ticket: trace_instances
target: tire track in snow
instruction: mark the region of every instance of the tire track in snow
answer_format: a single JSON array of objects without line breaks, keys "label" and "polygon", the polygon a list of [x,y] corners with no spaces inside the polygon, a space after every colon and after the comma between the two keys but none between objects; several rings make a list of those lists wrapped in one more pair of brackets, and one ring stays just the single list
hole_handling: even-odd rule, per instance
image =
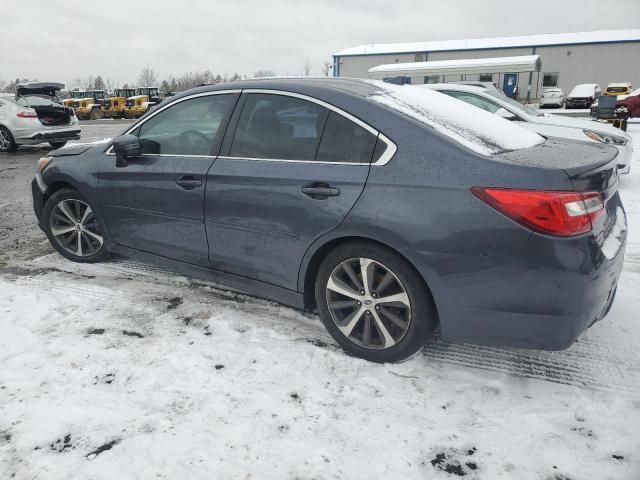
[{"label": "tire track in snow", "polygon": [[598,345],[593,342],[578,342],[568,350],[555,352],[504,349],[466,344],[451,344],[438,340],[428,344],[422,353],[426,358],[446,363],[477,369],[503,373],[519,377],[539,380],[597,390],[624,392],[637,395],[640,391],[640,365],[628,349],[619,350],[613,346]]},{"label": "tire track in snow", "polygon": [[[425,358],[443,363],[506,374],[516,377],[532,379],[603,391],[617,391],[640,395],[640,362],[634,345],[621,343],[608,343],[597,337],[584,336],[568,350],[553,352],[530,350],[507,349],[466,344],[452,344],[439,340],[432,341],[421,351]],[[46,266],[69,272],[96,276],[95,282],[102,278],[111,279],[131,278],[156,285],[189,287],[195,285],[217,288],[209,282],[188,278],[157,266],[139,263],[134,261],[117,259],[101,264],[76,264],[62,260],[54,253],[31,262],[34,268]],[[266,317],[276,326],[287,322],[298,322],[305,317],[301,315],[287,314],[288,308],[283,307],[282,311],[274,311],[273,303],[242,294],[242,303],[228,295],[230,290],[222,287],[216,292],[221,295],[211,296],[211,290],[203,290],[192,295],[191,300],[215,307],[217,302],[234,303],[237,310]],[[61,293],[70,293],[106,301],[115,299],[119,302],[125,300],[120,292],[103,286],[51,281],[51,275],[25,278],[29,283]],[[156,299],[160,293],[155,288],[147,291],[136,290],[135,303]],[[295,325],[304,329],[306,335],[313,336],[317,334],[316,325]],[[322,335],[324,341],[327,337]]]}]

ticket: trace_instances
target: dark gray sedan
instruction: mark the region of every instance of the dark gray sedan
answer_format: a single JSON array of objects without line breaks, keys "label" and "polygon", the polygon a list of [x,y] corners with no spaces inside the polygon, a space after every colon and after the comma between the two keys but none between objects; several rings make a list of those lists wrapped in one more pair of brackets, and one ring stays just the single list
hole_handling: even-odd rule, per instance
[{"label": "dark gray sedan", "polygon": [[546,139],[495,116],[438,93],[412,87],[343,79],[272,79],[203,87],[174,96],[135,123],[122,136],[103,144],[67,146],[40,160],[32,187],[36,217],[53,246],[66,258],[80,262],[104,261],[110,253],[139,258],[302,309],[317,310],[330,333],[350,353],[378,362],[402,360],[419,350],[438,325],[445,340],[544,349],[564,349],[611,307],[621,269],[626,241],[626,217],[619,197],[615,148]]}]

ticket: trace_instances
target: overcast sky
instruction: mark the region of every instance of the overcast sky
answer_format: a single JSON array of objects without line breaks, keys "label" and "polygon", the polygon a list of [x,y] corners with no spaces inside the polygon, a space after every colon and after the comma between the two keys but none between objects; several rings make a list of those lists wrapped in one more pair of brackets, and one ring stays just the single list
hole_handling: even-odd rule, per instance
[{"label": "overcast sky", "polygon": [[615,5],[605,0],[536,0],[524,1],[468,0],[315,0],[307,2],[255,0],[217,1],[207,0],[123,0],[93,1],[1,0],[2,20],[0,24],[0,79],[8,80],[23,77],[65,82],[97,75],[122,83],[134,83],[141,68],[147,65],[154,69],[159,79],[189,71],[209,69],[215,73],[250,75],[260,69],[270,69],[279,74],[301,74],[305,58],[310,60],[313,74],[320,75],[322,62],[331,59],[332,53],[348,47],[363,44],[437,40],[611,29],[640,28],[640,0],[616,0]]}]

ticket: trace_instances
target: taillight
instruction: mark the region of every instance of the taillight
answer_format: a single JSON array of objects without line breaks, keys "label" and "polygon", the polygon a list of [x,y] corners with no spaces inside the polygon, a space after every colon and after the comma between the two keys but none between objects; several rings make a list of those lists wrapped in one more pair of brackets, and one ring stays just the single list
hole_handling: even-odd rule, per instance
[{"label": "taillight", "polygon": [[15,115],[20,118],[38,118],[38,117],[37,113],[33,112],[19,112]]},{"label": "taillight", "polygon": [[602,196],[597,192],[571,192],[474,187],[470,190],[475,196],[513,220],[535,231],[549,235],[566,237],[578,235],[592,231],[594,221],[605,212]]}]

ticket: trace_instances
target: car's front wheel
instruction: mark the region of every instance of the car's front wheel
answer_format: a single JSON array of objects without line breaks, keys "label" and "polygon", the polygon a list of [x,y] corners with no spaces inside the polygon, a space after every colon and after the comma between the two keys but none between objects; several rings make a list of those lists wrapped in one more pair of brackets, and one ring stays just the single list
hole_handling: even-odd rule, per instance
[{"label": "car's front wheel", "polygon": [[46,202],[43,211],[43,224],[47,237],[54,248],[67,259],[77,262],[90,263],[96,262],[106,259],[108,254],[95,212],[88,202],[74,189],[63,189],[54,193]]},{"label": "car's front wheel", "polygon": [[4,126],[0,126],[0,152],[11,152],[16,150],[17,146],[13,137],[10,131]]},{"label": "car's front wheel", "polygon": [[316,281],[315,293],[318,308],[324,325],[336,341],[349,353],[374,362],[394,362],[408,358],[420,349],[427,338],[433,331],[437,322],[434,304],[422,279],[407,261],[391,250],[372,243],[354,243],[344,245],[329,253],[320,266]]}]

